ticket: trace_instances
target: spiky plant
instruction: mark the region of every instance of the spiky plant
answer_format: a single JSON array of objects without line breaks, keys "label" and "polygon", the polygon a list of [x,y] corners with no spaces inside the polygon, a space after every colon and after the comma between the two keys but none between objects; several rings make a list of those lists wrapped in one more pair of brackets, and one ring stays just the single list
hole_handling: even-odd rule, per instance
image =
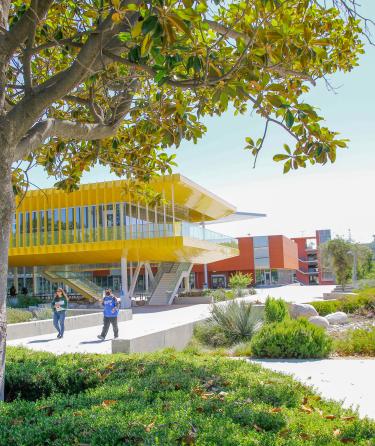
[{"label": "spiky plant", "polygon": [[212,306],[211,311],[211,320],[219,326],[223,331],[228,339],[233,343],[250,339],[253,335],[260,327],[262,323],[259,317],[253,312],[252,304],[241,301],[239,302],[233,301],[226,305],[218,304]]}]

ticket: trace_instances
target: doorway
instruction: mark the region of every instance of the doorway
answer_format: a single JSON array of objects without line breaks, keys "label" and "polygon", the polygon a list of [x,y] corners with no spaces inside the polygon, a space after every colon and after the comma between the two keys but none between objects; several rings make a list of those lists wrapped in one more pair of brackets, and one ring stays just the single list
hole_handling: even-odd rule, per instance
[{"label": "doorway", "polygon": [[225,275],[212,275],[211,278],[211,287],[214,289],[222,288],[226,288],[226,279]]}]

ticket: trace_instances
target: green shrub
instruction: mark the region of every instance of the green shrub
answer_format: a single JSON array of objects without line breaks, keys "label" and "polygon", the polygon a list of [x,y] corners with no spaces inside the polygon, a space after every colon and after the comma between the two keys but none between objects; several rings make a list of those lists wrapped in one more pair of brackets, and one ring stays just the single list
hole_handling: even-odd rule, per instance
[{"label": "green shrub", "polygon": [[218,302],[225,301],[226,299],[226,294],[225,290],[220,288],[220,289],[211,290],[210,294],[209,295],[211,298],[213,302]]},{"label": "green shrub", "polygon": [[268,296],[266,300],[265,306],[264,319],[266,323],[282,322],[284,320],[289,318],[289,312],[287,303],[281,298],[278,299]]},{"label": "green shrub", "polygon": [[225,335],[232,345],[233,344],[240,341],[249,340],[260,327],[261,323],[259,318],[254,313],[251,303],[232,301],[226,305],[213,305],[211,312],[211,320],[218,325]]},{"label": "green shrub", "polygon": [[337,311],[340,311],[341,306],[341,302],[340,301],[332,300],[328,300],[326,301],[317,301],[311,302],[311,304],[317,311],[320,316],[325,316],[328,314],[333,313]]},{"label": "green shrub", "polygon": [[30,321],[33,317],[32,313],[29,311],[19,309],[9,308],[7,310],[7,320],[8,324],[11,324],[25,322]]},{"label": "green shrub", "polygon": [[350,330],[346,332],[344,337],[334,341],[334,348],[337,353],[341,355],[348,356],[352,355],[371,356],[375,356],[375,327],[372,327],[368,329],[358,329]]},{"label": "green shrub", "polygon": [[[28,396],[27,384],[31,381],[35,402],[19,399],[0,405],[0,445],[32,446],[47,445],[61,446],[86,444],[92,446],[139,445],[224,445],[301,446],[305,444],[317,446],[341,446],[341,437],[356,445],[370,445],[375,435],[375,423],[367,419],[359,419],[357,414],[343,408],[342,404],[317,398],[313,391],[287,376],[276,373],[253,364],[200,354],[179,353],[172,351],[138,355],[54,355],[9,347],[7,359],[7,379],[20,388],[19,380],[25,384],[21,398]],[[313,405],[314,411],[310,414],[301,413],[301,404]],[[36,394],[36,383],[42,388],[44,384],[50,385],[48,397],[47,392]],[[334,421],[324,417],[328,414],[335,417]],[[341,417],[352,415],[353,419],[346,420]]]},{"label": "green shrub", "polygon": [[15,308],[27,308],[30,306],[36,306],[41,303],[42,303],[42,300],[36,297],[31,296],[27,295],[26,296],[22,295],[18,295],[17,298],[17,304],[12,306]]},{"label": "green shrub", "polygon": [[226,334],[219,325],[211,321],[196,324],[194,328],[194,335],[196,339],[204,345],[216,348],[219,347],[225,347],[230,345],[231,341],[227,338]]},{"label": "green shrub", "polygon": [[33,312],[35,316],[38,320],[42,320],[51,319],[53,318],[53,312],[51,308],[42,308]]},{"label": "green shrub", "polygon": [[254,356],[260,357],[283,358],[318,358],[325,357],[330,353],[332,342],[323,329],[310,323],[302,318],[295,320],[285,320],[280,323],[267,324],[263,326],[253,338],[251,342],[251,350]]},{"label": "green shrub", "polygon": [[347,296],[343,299],[331,301],[322,301],[310,302],[322,317],[330,313],[338,311],[342,311],[346,313],[354,313],[358,311],[375,311],[375,289],[371,288],[370,289],[360,290],[357,295],[351,296]]},{"label": "green shrub", "polygon": [[240,297],[244,295],[244,291],[252,282],[253,281],[252,274],[245,274],[241,272],[238,272],[230,276],[229,282],[229,286],[233,291],[236,297]]}]

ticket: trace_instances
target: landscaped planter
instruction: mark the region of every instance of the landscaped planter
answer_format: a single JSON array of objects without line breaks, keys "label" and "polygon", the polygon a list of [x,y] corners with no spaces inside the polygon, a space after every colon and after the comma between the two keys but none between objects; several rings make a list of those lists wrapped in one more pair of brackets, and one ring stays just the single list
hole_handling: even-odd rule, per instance
[{"label": "landscaped planter", "polygon": [[[13,340],[23,338],[53,333],[57,330],[53,326],[52,318],[47,320],[40,320],[13,324],[9,324],[7,328],[7,340]],[[103,320],[103,315],[102,311],[88,314],[69,316],[75,310],[68,310],[68,315],[65,320],[65,331],[73,330],[101,325]],[[132,311],[130,310],[120,310],[118,317],[118,322],[123,322],[132,319]]]}]

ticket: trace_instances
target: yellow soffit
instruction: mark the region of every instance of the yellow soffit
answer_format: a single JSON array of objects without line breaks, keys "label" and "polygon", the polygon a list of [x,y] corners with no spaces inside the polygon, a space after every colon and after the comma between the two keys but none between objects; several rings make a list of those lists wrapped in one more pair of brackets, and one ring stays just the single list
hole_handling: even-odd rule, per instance
[{"label": "yellow soffit", "polygon": [[[80,186],[79,190],[68,193],[64,191],[52,188],[40,190],[29,190],[22,201],[17,200],[17,212],[34,211],[79,206],[120,202],[133,201],[127,190],[128,180],[115,180],[113,181],[84,184]],[[157,177],[150,183],[153,189],[158,192],[164,192],[166,199],[170,205],[174,201],[175,206],[188,210],[188,216],[186,220],[191,222],[212,221],[228,216],[236,212],[236,207],[180,174],[173,174],[167,176]],[[176,217],[179,213],[176,208]]]},{"label": "yellow soffit", "polygon": [[239,255],[239,250],[236,248],[181,236],[147,239],[106,241],[86,243],[78,243],[62,245],[48,245],[26,248],[10,248],[9,253],[9,263],[10,267],[23,266],[41,266],[75,264],[94,264],[119,262],[122,256],[126,256],[129,261],[178,262],[203,263],[210,263]]}]

